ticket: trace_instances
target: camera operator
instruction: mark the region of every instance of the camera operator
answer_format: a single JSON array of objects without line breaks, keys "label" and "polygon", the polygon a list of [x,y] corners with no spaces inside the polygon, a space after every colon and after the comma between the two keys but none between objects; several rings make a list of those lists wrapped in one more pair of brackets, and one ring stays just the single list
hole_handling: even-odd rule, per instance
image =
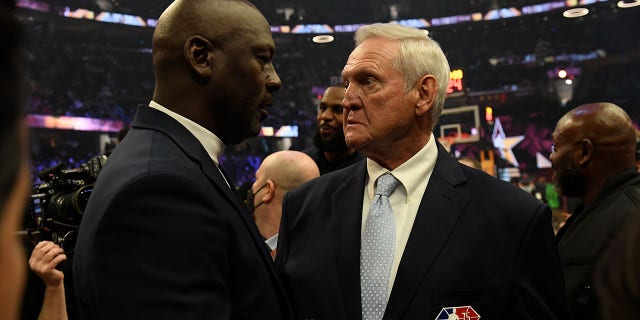
[{"label": "camera operator", "polygon": [[41,320],[64,320],[68,319],[67,313],[64,282],[64,273],[55,268],[61,263],[67,259],[62,248],[56,244],[50,241],[41,241],[35,247],[29,260],[29,265],[32,271],[36,273],[44,282],[46,287],[42,307],[38,319]]},{"label": "camera operator", "polygon": [[76,237],[87,200],[93,189],[93,183],[107,160],[105,155],[92,158],[75,169],[64,169],[65,164],[61,163],[53,167],[39,171],[38,176],[43,182],[34,186],[27,212],[25,227],[28,238],[25,244],[27,250],[30,254],[29,265],[32,271],[29,275],[22,311],[22,319],[79,319],[74,296],[72,265]]}]

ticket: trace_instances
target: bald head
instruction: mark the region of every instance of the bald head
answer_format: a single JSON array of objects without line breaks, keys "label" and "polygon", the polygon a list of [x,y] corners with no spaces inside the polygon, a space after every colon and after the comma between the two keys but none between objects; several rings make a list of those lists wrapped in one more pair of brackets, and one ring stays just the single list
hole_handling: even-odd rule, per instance
[{"label": "bald head", "polygon": [[296,187],[303,183],[319,176],[319,170],[314,160],[304,153],[296,151],[280,151],[267,156],[258,170],[263,170],[263,175],[266,179],[270,179],[274,181],[277,187],[287,191]]},{"label": "bald head", "polygon": [[267,239],[278,233],[282,209],[282,204],[283,198],[286,192],[302,184],[319,176],[319,170],[314,160],[304,153],[296,151],[278,151],[266,157],[256,172],[256,180],[252,186],[251,191],[250,203],[254,208],[254,220],[262,236]]},{"label": "bald head", "polygon": [[635,130],[628,114],[621,108],[614,104],[603,102],[582,105],[572,110],[560,119],[555,130],[563,134],[561,135],[575,139],[589,139],[593,145],[594,151],[594,160],[606,161],[609,167],[616,168],[632,168],[635,164],[634,153],[635,155]]},{"label": "bald head", "polygon": [[554,180],[562,195],[581,198],[584,203],[588,203],[594,199],[606,181],[613,176],[635,168],[635,132],[630,118],[624,110],[612,103],[593,103],[580,106],[570,111],[559,120],[553,133],[555,148],[550,157],[554,171]]},{"label": "bald head", "polygon": [[259,133],[262,121],[268,116],[267,108],[273,105],[273,92],[280,88],[281,83],[272,62],[275,54],[275,46],[268,22],[260,12],[248,2],[239,0],[175,0],[161,16],[153,36],[152,54],[155,80],[154,101],[167,108],[195,122],[215,134],[226,144],[236,144]]},{"label": "bald head", "polygon": [[[156,81],[165,81],[163,75],[168,72],[175,72],[174,67],[184,67],[186,62],[183,48],[191,36],[198,35],[211,42],[214,47],[218,47],[236,35],[234,31],[243,23],[242,19],[243,11],[250,9],[257,12],[256,8],[251,3],[240,0],[176,0],[163,12],[159,19],[153,35],[152,46],[152,56]],[[264,17],[259,14],[265,22]]]}]

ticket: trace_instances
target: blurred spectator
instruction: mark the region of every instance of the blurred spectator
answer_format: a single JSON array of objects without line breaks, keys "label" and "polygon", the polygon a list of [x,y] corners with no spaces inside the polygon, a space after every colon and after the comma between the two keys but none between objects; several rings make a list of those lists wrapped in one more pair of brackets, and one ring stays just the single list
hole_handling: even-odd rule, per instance
[{"label": "blurred spectator", "polygon": [[354,149],[347,146],[344,135],[343,128],[343,108],[341,104],[344,98],[346,89],[342,86],[334,86],[326,88],[318,106],[317,115],[317,126],[313,141],[313,145],[302,151],[310,156],[316,163],[320,171],[320,174],[325,174],[348,166],[365,158]]},{"label": "blurred spectator", "polygon": [[529,174],[527,173],[522,173],[522,174],[517,184],[519,188],[527,192],[528,193],[533,195],[535,187]]},{"label": "blurred spectator", "polygon": [[0,320],[11,320],[18,319],[20,303],[24,289],[26,271],[24,251],[15,232],[22,228],[22,219],[29,190],[30,184],[27,162],[27,130],[23,123],[24,90],[23,75],[20,45],[22,38],[22,26],[14,19],[15,1],[3,0],[0,3],[0,70],[0,136]]},{"label": "blurred spectator", "polygon": [[476,159],[468,157],[460,157],[459,159],[458,157],[458,162],[465,165],[475,169],[482,170],[482,168],[480,162]]},{"label": "blurred spectator", "polygon": [[253,214],[254,220],[270,251],[272,258],[275,258],[282,207],[282,201],[286,192],[320,175],[317,165],[308,155],[297,151],[279,151],[265,158],[255,175],[256,179],[248,193],[247,201],[249,209]]}]

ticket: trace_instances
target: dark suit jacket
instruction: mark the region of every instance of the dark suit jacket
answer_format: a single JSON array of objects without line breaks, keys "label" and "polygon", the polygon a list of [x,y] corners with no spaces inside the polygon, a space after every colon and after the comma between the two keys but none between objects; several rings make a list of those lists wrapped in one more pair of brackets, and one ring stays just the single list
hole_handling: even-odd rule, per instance
[{"label": "dark suit jacket", "polygon": [[557,233],[558,246],[564,270],[565,280],[570,309],[574,319],[598,319],[598,313],[596,299],[592,284],[592,269],[607,244],[623,227],[623,223],[629,218],[640,214],[640,177],[634,168],[623,174],[610,178],[600,191],[594,202],[587,207],[580,205],[568,220],[564,227]]},{"label": "dark suit jacket", "polygon": [[232,190],[228,187],[216,166],[197,139],[185,128],[166,114],[146,106],[140,106],[128,135],[111,155],[99,177],[83,217],[77,242],[74,265],[76,294],[82,319],[290,319],[291,312],[282,287],[262,239],[248,213]]},{"label": "dark suit jacket", "polygon": [[[567,313],[561,269],[552,229],[550,209],[530,195],[480,171],[459,165],[438,143],[438,159],[419,208],[410,236],[401,260],[384,319],[435,319],[444,307],[472,306],[483,319],[566,319]],[[366,160],[347,168],[323,176],[289,192],[285,197],[276,262],[282,273],[298,319],[361,319],[359,264],[363,192],[366,178]]]}]

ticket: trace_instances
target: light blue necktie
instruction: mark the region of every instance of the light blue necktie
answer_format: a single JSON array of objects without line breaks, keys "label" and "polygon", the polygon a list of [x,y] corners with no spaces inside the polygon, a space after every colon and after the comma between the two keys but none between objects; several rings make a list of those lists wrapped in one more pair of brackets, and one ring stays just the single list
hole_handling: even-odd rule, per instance
[{"label": "light blue necktie", "polygon": [[362,320],[379,320],[383,318],[388,300],[388,290],[389,278],[395,250],[395,221],[389,200],[389,196],[400,183],[391,173],[386,173],[378,178],[376,182],[376,193],[369,210],[361,242],[360,272],[361,286]]}]

